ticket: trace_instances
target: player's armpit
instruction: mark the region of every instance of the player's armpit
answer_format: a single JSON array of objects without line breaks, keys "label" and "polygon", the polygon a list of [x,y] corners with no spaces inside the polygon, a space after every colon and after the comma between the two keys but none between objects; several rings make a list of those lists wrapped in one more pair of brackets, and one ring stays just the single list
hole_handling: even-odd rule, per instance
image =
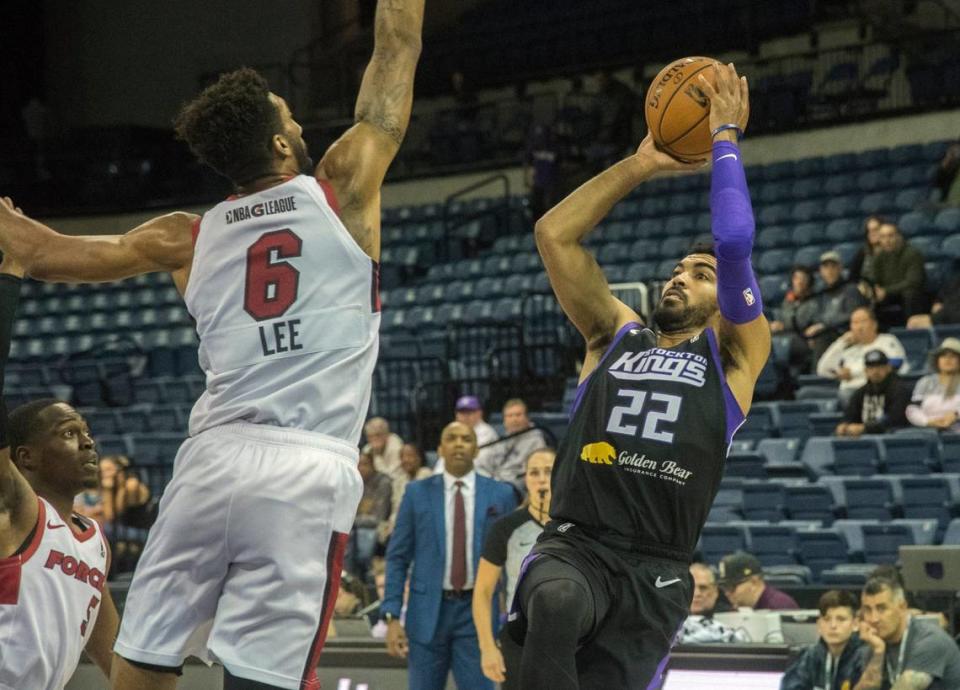
[{"label": "player's armpit", "polygon": [[741,324],[736,324],[722,318],[720,322],[719,337],[720,346],[725,356],[724,368],[727,381],[744,414],[748,414],[752,401],[755,384],[770,355],[771,347],[771,337],[769,324],[765,316],[761,315],[754,320]]},{"label": "player's armpit", "polygon": [[905,670],[900,676],[895,684],[893,685],[891,690],[926,690],[932,684],[933,680],[931,675],[924,672],[909,670]]},{"label": "player's armpit", "polygon": [[119,617],[108,583],[104,583],[99,610],[95,626],[86,644],[85,651],[108,678],[110,678],[114,644],[118,633]]},{"label": "player's armpit", "polygon": [[60,234],[39,222],[24,216],[17,219],[6,217],[0,219],[0,248],[10,251],[21,259],[30,275],[40,280],[64,282],[102,282],[122,279],[145,273],[165,271],[176,274],[188,272],[193,252],[193,226],[198,219],[197,215],[177,212],[155,218],[122,235],[104,235],[72,236]]}]

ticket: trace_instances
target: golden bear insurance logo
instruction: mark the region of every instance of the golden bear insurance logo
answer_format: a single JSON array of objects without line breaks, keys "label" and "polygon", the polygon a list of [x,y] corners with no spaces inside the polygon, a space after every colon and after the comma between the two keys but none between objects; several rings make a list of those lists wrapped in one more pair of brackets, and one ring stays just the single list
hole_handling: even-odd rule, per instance
[{"label": "golden bear insurance logo", "polygon": [[596,442],[585,445],[582,449],[580,457],[582,461],[588,462],[594,464],[601,464],[612,465],[614,460],[617,456],[617,451],[612,445],[606,442]]}]

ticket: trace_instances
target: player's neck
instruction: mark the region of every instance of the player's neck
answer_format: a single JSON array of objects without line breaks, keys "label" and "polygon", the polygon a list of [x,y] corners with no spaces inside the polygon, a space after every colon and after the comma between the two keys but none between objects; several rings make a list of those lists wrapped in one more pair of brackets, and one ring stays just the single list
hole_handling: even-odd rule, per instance
[{"label": "player's neck", "polygon": [[704,329],[701,326],[696,328],[685,329],[667,333],[661,332],[657,332],[657,347],[668,348],[674,347],[702,333]]},{"label": "player's neck", "polygon": [[72,518],[73,512],[73,496],[61,496],[55,491],[42,486],[34,486],[35,492],[52,506],[63,521],[73,529],[73,522]]},{"label": "player's neck", "polygon": [[278,170],[262,174],[236,186],[236,195],[243,196],[255,193],[283,183],[292,178],[293,174],[282,170]]}]

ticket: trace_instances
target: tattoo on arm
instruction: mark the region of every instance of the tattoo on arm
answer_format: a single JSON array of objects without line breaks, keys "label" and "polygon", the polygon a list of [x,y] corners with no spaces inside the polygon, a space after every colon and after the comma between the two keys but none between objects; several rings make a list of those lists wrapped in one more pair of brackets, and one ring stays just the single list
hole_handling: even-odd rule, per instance
[{"label": "tattoo on arm", "polygon": [[932,683],[933,679],[931,675],[925,672],[906,670],[900,676],[897,681],[893,686],[891,690],[926,690]]},{"label": "tattoo on arm", "polygon": [[397,73],[372,65],[370,75],[376,94],[374,98],[361,100],[357,105],[355,117],[356,122],[366,122],[385,132],[397,145],[401,144],[405,134],[405,128],[401,122],[398,113],[404,99],[409,97],[410,85],[405,82],[400,83],[392,82]]},{"label": "tattoo on arm", "polygon": [[861,677],[854,690],[874,690],[881,687],[883,675],[883,663],[884,655],[873,654],[870,659]]}]

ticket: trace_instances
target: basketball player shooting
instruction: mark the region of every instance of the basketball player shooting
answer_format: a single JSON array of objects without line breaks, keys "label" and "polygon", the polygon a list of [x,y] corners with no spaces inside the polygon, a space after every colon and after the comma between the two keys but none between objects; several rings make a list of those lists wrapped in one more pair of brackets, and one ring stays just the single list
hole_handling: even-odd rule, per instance
[{"label": "basketball player shooting", "polygon": [[754,221],[737,139],[748,118],[748,88],[732,66],[717,65],[716,89],[701,77],[699,85],[710,104],[709,122],[713,133],[711,209],[714,246],[697,247],[679,261],[664,287],[653,316],[654,329],[643,327],[637,314],[612,295],[600,268],[581,242],[615,204],[639,184],[666,170],[693,170],[703,163],[681,163],[658,150],[648,135],[635,154],[584,184],[536,223],[537,243],[559,303],[586,340],[586,354],[568,433],[559,448],[552,479],[551,520],[524,564],[509,630],[524,645],[520,685],[527,690],[571,690],[579,688],[644,688],[661,675],[673,640],[688,611],[692,590],[688,566],[720,481],[729,443],[750,408],[754,386],[770,351],[770,335],[750,261],[754,232]]},{"label": "basketball player shooting", "polygon": [[119,236],[66,237],[16,211],[11,203],[0,204],[0,248],[18,258],[33,278],[73,282],[110,281],[162,270],[170,273],[196,323],[207,388],[191,412],[190,436],[178,452],[173,473],[130,588],[112,669],[114,689],[173,688],[186,656],[220,661],[225,668],[225,688],[319,688],[315,670],[337,594],[344,548],[362,491],[357,450],[377,356],[379,322],[380,186],[406,132],[412,104],[414,74],[420,51],[424,0],[379,0],[375,21],[375,47],[360,87],[353,126],[330,147],[314,171],[300,128],[283,99],[270,92],[262,77],[248,68],[227,74],[183,108],[175,127],[199,159],[232,181],[237,193],[200,217],[184,213],[165,214]]},{"label": "basketball player shooting", "polygon": [[[19,406],[8,415],[4,400],[0,396],[0,631],[4,631],[0,654],[0,688],[29,688],[35,690],[61,690],[72,677],[84,650],[109,677],[113,645],[118,626],[118,616],[106,582],[110,558],[106,539],[97,523],[73,513],[74,496],[86,489],[98,487],[97,453],[85,421],[71,406],[53,399],[41,399]],[[23,269],[8,255],[0,265],[0,393],[3,389],[4,377]]]}]

